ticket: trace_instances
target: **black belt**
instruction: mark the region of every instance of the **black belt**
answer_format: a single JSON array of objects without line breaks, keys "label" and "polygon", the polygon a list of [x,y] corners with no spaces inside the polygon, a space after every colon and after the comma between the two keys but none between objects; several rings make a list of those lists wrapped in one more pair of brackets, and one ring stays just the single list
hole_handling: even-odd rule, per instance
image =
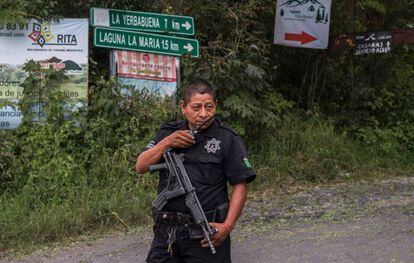
[{"label": "black belt", "polygon": [[[153,218],[155,223],[166,222],[174,224],[178,223],[181,224],[188,224],[195,223],[191,214],[175,211],[164,211],[166,210],[159,211],[153,207]],[[206,218],[208,222],[224,222],[227,216],[228,209],[229,205],[228,203],[224,203],[211,210],[204,211]]]},{"label": "black belt", "polygon": [[[154,214],[154,218],[156,223],[166,222],[171,223],[186,224],[190,224],[194,223],[193,217],[191,214],[179,212],[177,211],[158,211],[154,210],[153,212]],[[209,210],[204,212],[206,216],[207,221],[210,222],[215,222],[217,218],[217,214],[216,209],[212,209],[214,210]]]},{"label": "black belt", "polygon": [[[156,223],[164,222],[168,222],[182,224],[190,224],[194,223],[194,220],[192,215],[186,213],[171,211],[154,211],[154,218]],[[205,212],[206,218],[208,222],[215,222],[216,220],[216,210],[214,209],[215,210],[210,210]]]}]

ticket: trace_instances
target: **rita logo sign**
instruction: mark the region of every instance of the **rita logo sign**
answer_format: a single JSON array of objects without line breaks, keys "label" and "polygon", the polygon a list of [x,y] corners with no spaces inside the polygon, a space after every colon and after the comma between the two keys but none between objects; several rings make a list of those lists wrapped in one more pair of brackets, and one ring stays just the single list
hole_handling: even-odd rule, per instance
[{"label": "rita logo sign", "polygon": [[[44,22],[40,24],[35,22],[33,22],[32,32],[27,36],[34,42],[33,45],[39,45],[42,47],[45,45],[77,45],[77,42],[76,35],[70,34],[56,34],[56,37],[51,31],[51,27],[50,22]],[[54,40],[56,41],[51,41]]]},{"label": "rita logo sign", "polygon": [[44,45],[55,37],[50,31],[50,23],[45,23],[39,24],[34,22],[33,25],[33,29],[31,33],[30,33],[28,37],[30,38],[36,43],[42,47]]}]

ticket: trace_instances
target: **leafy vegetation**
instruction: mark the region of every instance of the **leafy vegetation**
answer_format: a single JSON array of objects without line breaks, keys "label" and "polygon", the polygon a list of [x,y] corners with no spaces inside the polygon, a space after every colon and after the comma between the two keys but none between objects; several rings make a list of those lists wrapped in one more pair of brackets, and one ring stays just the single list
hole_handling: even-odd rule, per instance
[{"label": "leafy vegetation", "polygon": [[[201,43],[201,59],[181,58],[182,87],[195,76],[208,79],[217,87],[219,95],[220,115],[243,136],[250,149],[251,158],[259,176],[252,186],[252,190],[279,189],[280,185],[297,181],[323,182],[352,179],[379,173],[408,174],[413,171],[414,133],[414,47],[410,45],[393,47],[392,54],[355,57],[351,52],[331,54],[323,50],[304,50],[272,45],[275,5],[271,0],[221,1],[182,1],[176,0],[154,1],[32,1],[3,1],[0,5],[0,23],[31,17],[44,18],[87,17],[89,7],[99,7],[157,12],[193,16],[196,24],[196,37]],[[143,92],[139,93],[130,89],[131,96],[126,96],[116,82],[108,77],[108,50],[93,48],[90,57],[89,101],[83,109],[74,111],[71,103],[57,89],[65,80],[65,76],[54,70],[41,71],[36,63],[28,62],[24,68],[28,77],[23,85],[25,97],[19,105],[24,114],[23,124],[14,131],[0,130],[0,248],[13,248],[41,242],[58,241],[68,237],[107,227],[127,227],[132,224],[148,222],[150,203],[155,196],[156,177],[146,174],[138,179],[133,169],[137,154],[164,121],[178,118],[177,107],[171,99],[163,100]],[[331,36],[367,30],[389,30],[414,27],[414,7],[410,0],[396,1],[377,0],[357,1],[333,1],[331,24]],[[39,116],[39,107],[45,113]]]}]

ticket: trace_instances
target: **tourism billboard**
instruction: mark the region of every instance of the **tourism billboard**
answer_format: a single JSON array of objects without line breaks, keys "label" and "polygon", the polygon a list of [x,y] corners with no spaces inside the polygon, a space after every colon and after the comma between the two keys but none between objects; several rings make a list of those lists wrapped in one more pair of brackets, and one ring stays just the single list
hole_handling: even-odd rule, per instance
[{"label": "tourism billboard", "polygon": [[[28,75],[23,69],[24,64],[31,60],[38,62],[42,68],[46,69],[51,68],[63,70],[67,78],[61,86],[60,90],[65,96],[75,100],[87,100],[88,92],[88,19],[63,19],[59,21],[41,21],[34,19],[29,19],[22,23],[8,23],[0,24],[0,101],[4,102],[5,100],[17,103],[22,96],[23,92],[21,84]],[[21,112],[17,107],[5,106],[0,109],[0,129],[15,129],[21,122]]]}]

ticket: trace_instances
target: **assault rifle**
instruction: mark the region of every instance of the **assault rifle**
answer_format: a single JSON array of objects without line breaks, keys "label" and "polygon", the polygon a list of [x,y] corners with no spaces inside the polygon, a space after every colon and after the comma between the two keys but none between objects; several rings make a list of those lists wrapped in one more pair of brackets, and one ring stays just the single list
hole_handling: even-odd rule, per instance
[{"label": "assault rifle", "polygon": [[156,198],[152,203],[153,207],[160,211],[166,205],[169,200],[182,195],[185,195],[185,203],[190,211],[196,225],[197,225],[202,229],[204,237],[207,239],[212,254],[217,253],[212,243],[210,238],[215,232],[208,223],[206,216],[198,199],[196,194],[195,189],[192,185],[187,173],[183,164],[184,156],[183,154],[178,155],[168,150],[163,155],[165,163],[152,165],[150,167],[150,173],[163,170],[168,170],[169,176],[167,186]]}]

